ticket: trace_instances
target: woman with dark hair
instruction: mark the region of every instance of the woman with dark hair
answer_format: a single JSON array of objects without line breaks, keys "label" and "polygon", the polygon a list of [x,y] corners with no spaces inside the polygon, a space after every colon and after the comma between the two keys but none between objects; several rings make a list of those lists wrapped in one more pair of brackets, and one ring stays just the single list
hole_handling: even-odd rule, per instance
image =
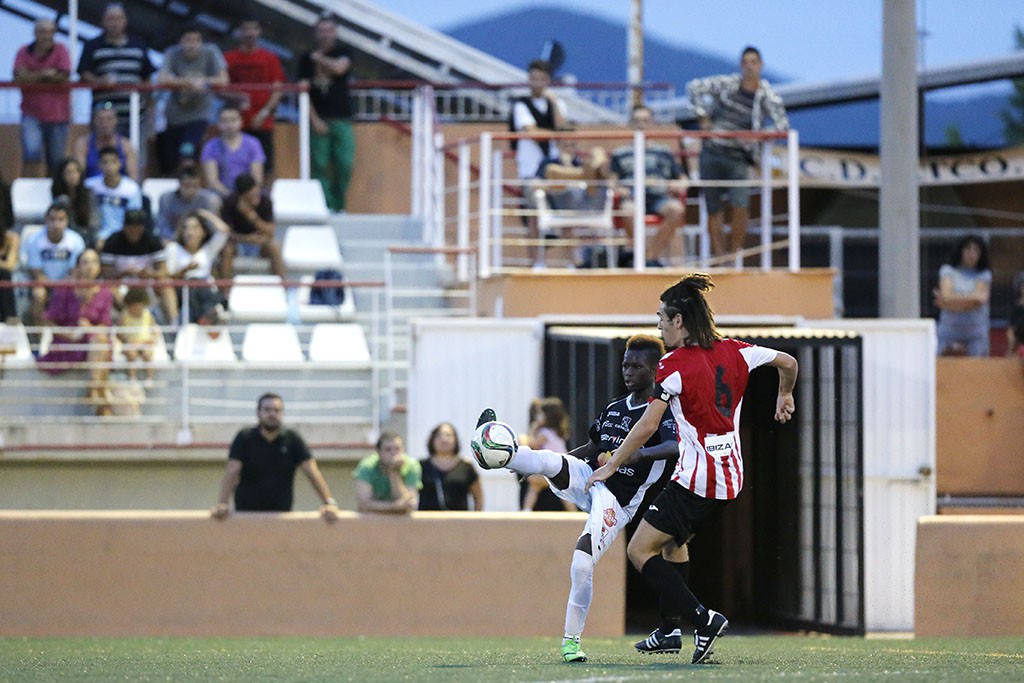
[{"label": "woman with dark hair", "polygon": [[55,201],[65,196],[67,202],[70,228],[81,235],[87,244],[91,244],[91,239],[98,224],[99,217],[95,209],[91,190],[84,185],[85,175],[83,166],[77,159],[70,157],[64,159],[56,169],[52,178],[51,194]]},{"label": "woman with dark hair", "polygon": [[984,357],[989,355],[989,303],[992,275],[989,265],[988,249],[984,241],[978,235],[968,235],[957,242],[948,263],[941,267],[939,273],[939,286],[934,291],[935,304],[940,310],[937,332],[938,340],[938,354],[944,355]]},{"label": "woman with dark hair", "polygon": [[474,511],[481,511],[483,506],[483,494],[478,472],[469,461],[459,456],[459,439],[453,424],[443,421],[432,430],[427,440],[427,448],[429,457],[421,461],[423,488],[420,493],[419,510],[469,510],[469,498],[472,498]]},{"label": "woman with dark hair", "polygon": [[[0,177],[0,282],[11,282],[13,274],[18,267],[20,237],[18,233],[13,230],[14,224],[12,205],[10,191],[10,185]],[[15,294],[12,288],[5,287],[0,289],[0,324],[17,322],[17,316]]]},{"label": "woman with dark hair", "polygon": [[228,239],[229,227],[218,215],[203,208],[184,216],[177,227],[173,241],[165,246],[168,277],[177,280],[182,279],[208,281],[208,285],[197,284],[189,287],[189,322],[219,322],[224,315],[223,296],[213,283],[212,268]]}]

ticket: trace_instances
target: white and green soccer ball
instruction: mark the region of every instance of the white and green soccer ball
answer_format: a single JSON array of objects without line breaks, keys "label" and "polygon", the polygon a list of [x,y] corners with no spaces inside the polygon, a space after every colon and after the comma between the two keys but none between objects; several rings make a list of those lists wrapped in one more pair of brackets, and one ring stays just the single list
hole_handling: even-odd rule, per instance
[{"label": "white and green soccer ball", "polygon": [[517,439],[514,430],[507,424],[500,422],[487,422],[477,429],[471,441],[471,447],[477,463],[484,469],[496,469],[504,467],[515,454],[517,447]]}]

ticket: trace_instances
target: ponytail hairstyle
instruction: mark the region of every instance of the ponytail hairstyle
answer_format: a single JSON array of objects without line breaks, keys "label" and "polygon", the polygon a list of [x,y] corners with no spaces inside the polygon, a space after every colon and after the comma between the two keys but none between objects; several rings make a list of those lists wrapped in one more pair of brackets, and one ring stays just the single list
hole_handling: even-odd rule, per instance
[{"label": "ponytail hairstyle", "polygon": [[715,286],[707,273],[694,273],[685,277],[664,291],[659,300],[665,304],[666,313],[672,318],[677,314],[681,314],[689,335],[686,343],[697,345],[705,349],[711,349],[716,341],[721,340],[722,336],[715,325],[713,311],[707,301],[706,294]]}]

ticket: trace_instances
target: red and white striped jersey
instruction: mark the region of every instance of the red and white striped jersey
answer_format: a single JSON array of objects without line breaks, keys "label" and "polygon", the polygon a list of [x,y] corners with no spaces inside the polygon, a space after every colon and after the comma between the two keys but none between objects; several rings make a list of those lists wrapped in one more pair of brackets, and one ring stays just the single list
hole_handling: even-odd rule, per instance
[{"label": "red and white striped jersey", "polygon": [[731,339],[716,341],[711,350],[695,346],[682,346],[668,353],[660,360],[657,375],[660,392],[657,396],[666,401],[676,423],[680,455],[671,479],[695,494],[705,498],[734,499],[743,487],[743,464],[738,430],[742,400],[751,370],[774,360],[778,351]]}]

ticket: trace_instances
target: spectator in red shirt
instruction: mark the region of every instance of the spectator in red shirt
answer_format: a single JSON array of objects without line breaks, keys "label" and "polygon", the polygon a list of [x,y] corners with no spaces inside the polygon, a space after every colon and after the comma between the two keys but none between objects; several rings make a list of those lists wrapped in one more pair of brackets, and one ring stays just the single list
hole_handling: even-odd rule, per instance
[{"label": "spectator in red shirt", "polygon": [[[276,85],[285,82],[285,76],[279,57],[274,53],[257,45],[263,29],[258,19],[246,18],[239,23],[236,32],[238,47],[223,53],[228,67],[229,80],[233,84]],[[257,88],[240,88],[241,102],[239,107],[243,114],[242,128],[243,132],[256,137],[263,148],[265,156],[265,177],[269,179],[273,175],[274,163],[273,129],[275,111],[283,95],[279,89]]]},{"label": "spectator in red shirt", "polygon": [[[65,154],[70,116],[69,94],[66,90],[22,89],[22,118],[21,135],[23,163],[23,176],[42,177],[51,173],[59,166]],[[15,82],[35,85],[68,83],[71,65],[67,47],[54,41],[56,28],[54,20],[42,18],[35,21],[33,42],[20,48],[16,55],[13,69]]]}]

